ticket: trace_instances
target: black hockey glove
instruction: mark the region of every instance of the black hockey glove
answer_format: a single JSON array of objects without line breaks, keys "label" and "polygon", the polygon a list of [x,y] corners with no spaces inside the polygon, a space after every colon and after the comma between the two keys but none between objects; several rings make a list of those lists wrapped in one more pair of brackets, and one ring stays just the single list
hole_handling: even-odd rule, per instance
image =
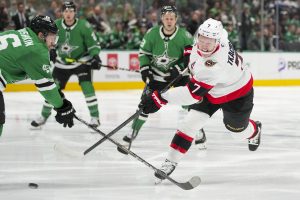
[{"label": "black hockey glove", "polygon": [[93,57],[91,61],[91,68],[96,70],[100,70],[101,68],[102,61],[101,60],[99,56],[100,55],[97,55],[93,56]]},{"label": "black hockey glove", "polygon": [[143,82],[147,83],[147,79],[150,81],[148,82],[152,82],[154,79],[153,74],[150,68],[150,66],[144,66],[143,68],[142,66],[141,73],[141,74]]},{"label": "black hockey glove", "polygon": [[67,126],[71,128],[74,124],[73,119],[75,115],[74,115],[76,111],[75,110],[73,107],[71,102],[66,99],[64,99],[63,102],[63,106],[59,108],[54,108],[54,111],[55,109],[57,113],[55,117],[55,118],[58,123],[63,124],[64,127],[68,127]]},{"label": "black hockey glove", "polygon": [[177,78],[180,74],[180,72],[181,74],[180,69],[178,65],[176,65],[174,66],[169,69],[170,75],[170,76],[165,77],[164,80],[168,82],[170,82]]},{"label": "black hockey glove", "polygon": [[143,99],[142,100],[139,105],[139,108],[141,108],[145,114],[154,113],[158,111],[162,106],[167,104],[168,102],[167,100],[163,99],[161,95],[158,91],[154,91],[154,92],[147,96]]},{"label": "black hockey glove", "polygon": [[55,48],[51,48],[49,51],[50,62],[51,60],[54,64],[56,62],[57,52],[56,54],[56,49]]}]

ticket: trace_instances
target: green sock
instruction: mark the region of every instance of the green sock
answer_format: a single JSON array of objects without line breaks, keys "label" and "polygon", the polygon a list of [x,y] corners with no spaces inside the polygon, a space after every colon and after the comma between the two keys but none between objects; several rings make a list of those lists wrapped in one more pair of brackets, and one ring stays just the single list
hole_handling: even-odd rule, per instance
[{"label": "green sock", "polygon": [[90,113],[90,116],[93,117],[99,118],[99,114],[97,98],[95,94],[95,92],[94,88],[92,84],[92,82],[88,81],[83,81],[85,82],[81,82],[80,84],[85,97],[86,102]]},{"label": "green sock", "polygon": [[51,113],[53,106],[52,105],[45,102],[42,109],[41,115],[45,118],[47,119],[51,114]]},{"label": "green sock", "polygon": [[140,119],[138,118],[134,120],[132,125],[132,129],[138,131],[140,130],[143,125],[146,121],[147,120]]}]

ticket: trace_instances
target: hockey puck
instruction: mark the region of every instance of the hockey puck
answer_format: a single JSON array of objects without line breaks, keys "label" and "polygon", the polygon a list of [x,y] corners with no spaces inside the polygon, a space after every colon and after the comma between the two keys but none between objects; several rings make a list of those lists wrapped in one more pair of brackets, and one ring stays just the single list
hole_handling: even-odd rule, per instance
[{"label": "hockey puck", "polygon": [[32,189],[37,189],[38,188],[38,184],[34,183],[29,183],[28,186],[29,187]]}]

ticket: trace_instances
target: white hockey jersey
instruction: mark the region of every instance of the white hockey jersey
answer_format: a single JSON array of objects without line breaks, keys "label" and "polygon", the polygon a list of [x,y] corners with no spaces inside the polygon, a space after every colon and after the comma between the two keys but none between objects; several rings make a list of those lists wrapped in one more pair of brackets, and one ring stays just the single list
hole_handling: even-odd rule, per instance
[{"label": "white hockey jersey", "polygon": [[206,58],[202,56],[200,50],[199,52],[196,43],[191,50],[189,65],[188,66],[192,75],[190,82],[187,86],[175,88],[161,95],[170,103],[184,105],[189,105],[195,103],[203,98],[196,93],[200,88],[209,90],[205,95],[212,104],[220,104],[228,102],[243,96],[249,92],[253,85],[253,80],[250,70],[243,67],[243,59],[234,49],[232,44],[226,39],[221,42],[212,55]]}]

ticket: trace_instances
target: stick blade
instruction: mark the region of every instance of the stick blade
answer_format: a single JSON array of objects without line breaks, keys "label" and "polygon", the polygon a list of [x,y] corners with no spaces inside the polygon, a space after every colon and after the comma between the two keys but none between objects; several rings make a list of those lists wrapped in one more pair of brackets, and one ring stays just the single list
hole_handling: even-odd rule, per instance
[{"label": "stick blade", "polygon": [[193,189],[199,185],[200,185],[201,181],[200,177],[196,176],[192,177],[188,182],[183,183],[179,183],[179,185],[182,189],[186,190],[190,190]]}]

